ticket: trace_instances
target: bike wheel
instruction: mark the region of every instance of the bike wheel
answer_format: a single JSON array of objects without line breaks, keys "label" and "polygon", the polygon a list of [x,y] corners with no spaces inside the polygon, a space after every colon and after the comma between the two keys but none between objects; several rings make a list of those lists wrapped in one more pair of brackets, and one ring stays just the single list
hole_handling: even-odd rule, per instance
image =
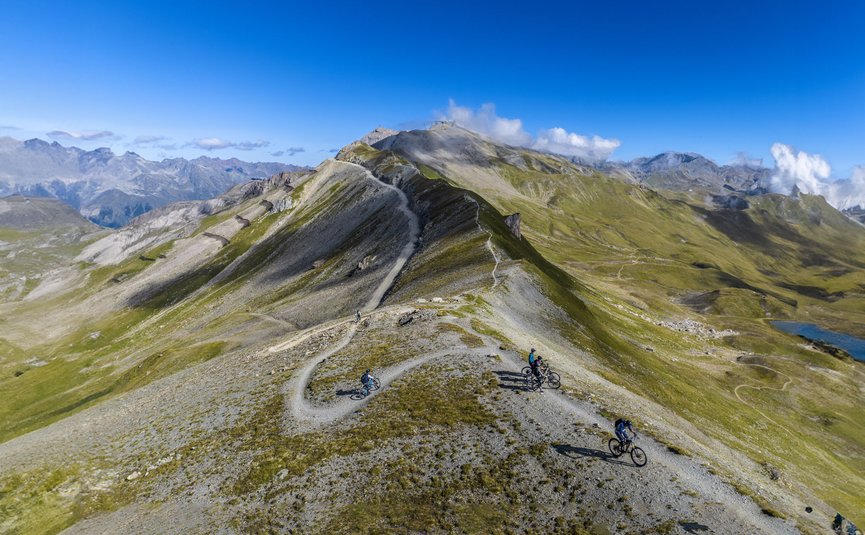
[{"label": "bike wheel", "polygon": [[636,466],[640,467],[644,466],[647,462],[647,457],[645,453],[642,449],[638,447],[634,447],[630,453],[632,460]]},{"label": "bike wheel", "polygon": [[379,378],[373,378],[369,389],[372,391],[373,390],[377,390],[381,387]]},{"label": "bike wheel", "polygon": [[560,376],[556,373],[551,371],[547,377],[547,382],[550,387],[554,389],[557,389],[561,387]]},{"label": "bike wheel", "polygon": [[621,444],[619,440],[615,438],[611,438],[608,443],[609,450],[613,456],[618,457],[622,455]]},{"label": "bike wheel", "polygon": [[526,366],[521,370],[521,374],[525,377],[529,377],[530,376],[532,372],[530,367]]}]

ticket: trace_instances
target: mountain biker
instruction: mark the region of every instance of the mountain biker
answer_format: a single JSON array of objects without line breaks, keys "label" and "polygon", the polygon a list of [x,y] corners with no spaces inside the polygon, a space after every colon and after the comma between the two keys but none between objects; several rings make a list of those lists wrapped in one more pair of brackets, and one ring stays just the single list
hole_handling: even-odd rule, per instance
[{"label": "mountain biker", "polygon": [[357,310],[356,311],[355,318],[355,322],[358,323],[360,322],[361,316],[359,309]]},{"label": "mountain biker", "polygon": [[364,373],[361,378],[361,381],[366,395],[367,393],[368,395],[372,381],[372,376],[369,368]]},{"label": "mountain biker", "polygon": [[539,355],[535,356],[535,348],[531,348],[531,350],[528,356],[528,361],[532,372],[539,384],[541,382],[539,365],[541,361],[541,357]]},{"label": "mountain biker", "polygon": [[[630,420],[620,418],[615,421],[615,432],[616,436],[622,444],[630,441],[637,436],[637,435]],[[632,435],[633,436],[629,437],[627,431],[631,431]]]}]

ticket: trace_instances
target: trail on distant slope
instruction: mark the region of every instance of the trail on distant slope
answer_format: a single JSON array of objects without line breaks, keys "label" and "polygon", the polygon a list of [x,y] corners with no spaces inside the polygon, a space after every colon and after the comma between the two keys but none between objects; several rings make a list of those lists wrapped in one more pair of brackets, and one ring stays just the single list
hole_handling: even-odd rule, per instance
[{"label": "trail on distant slope", "polygon": [[251,312],[245,312],[244,314],[249,316],[261,318],[261,319],[284,326],[292,330],[297,329],[297,326],[289,322],[275,317],[267,314]]},{"label": "trail on distant slope", "polygon": [[[323,361],[348,345],[356,333],[358,327],[357,323],[352,323],[341,339],[325,351],[311,358],[308,363],[293,380],[290,386],[293,390],[293,400],[291,404],[291,412],[296,420],[312,420],[322,423],[338,418],[347,409],[341,406],[318,409],[312,407],[306,399],[304,394],[315,368]],[[399,209],[407,216],[409,238],[391,269],[375,290],[361,310],[362,313],[368,313],[376,309],[402,269],[415,250],[420,231],[418,217],[410,210],[408,200],[404,192],[397,187],[378,180],[369,170],[357,164],[334,160],[336,163],[360,169],[367,178],[397,193],[399,197]],[[353,410],[350,405],[347,412]]]},{"label": "trail on distant slope", "polygon": [[780,424],[758,409],[752,404],[747,402],[740,397],[739,390],[742,388],[748,388],[759,391],[760,390],[771,390],[784,392],[792,381],[791,377],[770,367],[764,365],[744,362],[740,364],[763,368],[771,371],[779,375],[788,378],[781,388],[766,386],[757,386],[746,384],[737,385],[734,389],[734,393],[738,400],[744,404],[749,406],[769,421],[785,430],[785,432],[789,433],[786,429],[786,427]]},{"label": "trail on distant slope", "polygon": [[467,194],[465,196],[466,200],[475,203],[477,210],[475,220],[478,229],[488,234],[488,238],[486,242],[486,246],[493,257],[495,264],[491,273],[493,280],[493,285],[490,289],[494,289],[499,283],[496,273],[498,267],[500,263],[500,259],[495,250],[492,244],[492,232],[482,227],[479,220],[480,209],[480,205],[478,201]]}]

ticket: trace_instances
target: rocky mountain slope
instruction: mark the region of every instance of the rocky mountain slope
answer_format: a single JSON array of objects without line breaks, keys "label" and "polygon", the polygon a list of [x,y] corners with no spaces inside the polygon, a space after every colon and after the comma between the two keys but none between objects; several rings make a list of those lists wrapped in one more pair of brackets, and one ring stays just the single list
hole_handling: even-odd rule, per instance
[{"label": "rocky mountain slope", "polygon": [[718,193],[733,191],[763,193],[767,193],[771,170],[760,166],[748,165],[728,165],[720,166],[699,154],[689,153],[666,152],[653,157],[639,158],[623,164],[606,164],[600,168],[613,174],[619,173],[632,176],[636,181],[651,187],[684,191],[691,189],[706,189]]},{"label": "rocky mountain slope", "polygon": [[87,243],[94,241],[103,236],[106,232],[85,219],[71,207],[55,199],[21,197],[16,195],[0,199],[0,277],[0,301],[24,298],[50,271],[50,267],[68,265]]},{"label": "rocky mountain slope", "polygon": [[0,197],[18,193],[26,195],[57,198],[72,206],[93,222],[106,227],[119,227],[147,211],[176,201],[206,199],[216,196],[235,185],[253,178],[264,178],[282,171],[296,171],[300,167],[277,163],[248,163],[233,158],[226,160],[204,157],[188,160],[181,158],[166,159],[160,162],[150,161],[132,152],[117,155],[107,148],[86,151],[76,147],[65,147],[56,142],[50,143],[37,139],[19,141],[6,137],[0,139]]},{"label": "rocky mountain slope", "polygon": [[[491,143],[465,130],[445,125],[427,131],[377,132],[313,170],[240,185],[211,202],[173,204],[80,247],[76,259],[56,268],[27,294],[2,299],[0,383],[8,401],[0,402],[0,532],[91,533],[289,532],[338,533],[410,532],[713,533],[822,533],[837,509],[858,520],[865,446],[863,364],[831,355],[771,328],[767,318],[807,319],[862,334],[865,230],[815,197],[754,196],[744,210],[718,206],[703,195],[652,189],[558,157]],[[650,461],[644,468],[609,453],[610,422],[620,415],[633,418]],[[525,352],[533,345],[562,377],[562,389],[531,390],[521,372]],[[357,392],[359,375],[369,367],[381,378],[382,389],[363,399]]]}]

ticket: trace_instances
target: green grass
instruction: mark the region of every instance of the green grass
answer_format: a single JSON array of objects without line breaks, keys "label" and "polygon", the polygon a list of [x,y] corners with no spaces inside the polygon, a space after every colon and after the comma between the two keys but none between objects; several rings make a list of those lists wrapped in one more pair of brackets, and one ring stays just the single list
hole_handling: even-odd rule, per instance
[{"label": "green grass", "polygon": [[[506,189],[492,190],[482,203],[481,220],[494,234],[494,245],[533,274],[547,297],[573,320],[556,325],[561,333],[600,359],[600,375],[668,408],[759,463],[770,457],[789,477],[805,484],[830,504],[846,512],[865,510],[865,502],[844,489],[861,488],[865,481],[865,429],[851,413],[863,408],[855,394],[865,377],[860,365],[845,365],[799,349],[798,342],[763,324],[764,317],[789,318],[841,326],[853,334],[865,332],[865,299],[860,297],[865,281],[865,232],[816,197],[804,196],[798,201],[774,194],[751,198],[751,209],[741,212],[718,212],[705,207],[700,194],[667,195],[595,173],[584,175],[557,158],[524,153],[525,169],[494,160],[492,169],[523,196],[511,196]],[[777,357],[769,364],[796,379],[787,392],[740,390],[747,403],[741,403],[732,393],[739,383],[780,386],[779,382],[738,364],[702,355],[706,349],[717,347]],[[742,334],[724,340],[704,341],[645,322],[635,314],[648,314],[660,319],[695,317],[699,311],[702,320],[718,329],[733,328]],[[502,214],[521,212],[524,240],[516,240],[502,223]],[[469,171],[464,176],[435,176],[471,190],[474,180]],[[842,372],[837,380],[810,370],[802,363]],[[766,420],[758,408],[783,424],[783,429]],[[764,509],[782,514],[773,504],[763,504]],[[611,304],[633,311],[629,315]]]},{"label": "green grass", "polygon": [[113,373],[112,367],[92,366],[99,360],[94,353],[86,351],[76,359],[56,358],[44,366],[27,369],[20,377],[13,374],[0,380],[0,388],[9,395],[8,402],[0,405],[0,442],[4,441],[31,430],[40,428],[103,400],[134,389],[188,367],[210,359],[225,351],[227,345],[223,342],[211,342],[197,345],[177,345],[156,351],[125,371]]},{"label": "green grass", "polygon": [[[375,402],[361,418],[358,425],[335,436],[323,432],[289,435],[280,433],[278,416],[284,409],[284,401],[280,395],[271,398],[256,415],[230,433],[240,441],[242,450],[257,452],[248,473],[237,481],[228,492],[239,494],[252,492],[271,482],[278,471],[285,469],[290,476],[296,476],[334,456],[345,456],[360,451],[369,451],[394,439],[413,435],[418,432],[429,433],[461,426],[484,426],[494,422],[495,418],[478,400],[474,392],[475,378],[468,376],[458,377],[443,381],[426,365],[407,378],[399,381],[376,397]],[[380,425],[385,419],[389,425]]]}]

